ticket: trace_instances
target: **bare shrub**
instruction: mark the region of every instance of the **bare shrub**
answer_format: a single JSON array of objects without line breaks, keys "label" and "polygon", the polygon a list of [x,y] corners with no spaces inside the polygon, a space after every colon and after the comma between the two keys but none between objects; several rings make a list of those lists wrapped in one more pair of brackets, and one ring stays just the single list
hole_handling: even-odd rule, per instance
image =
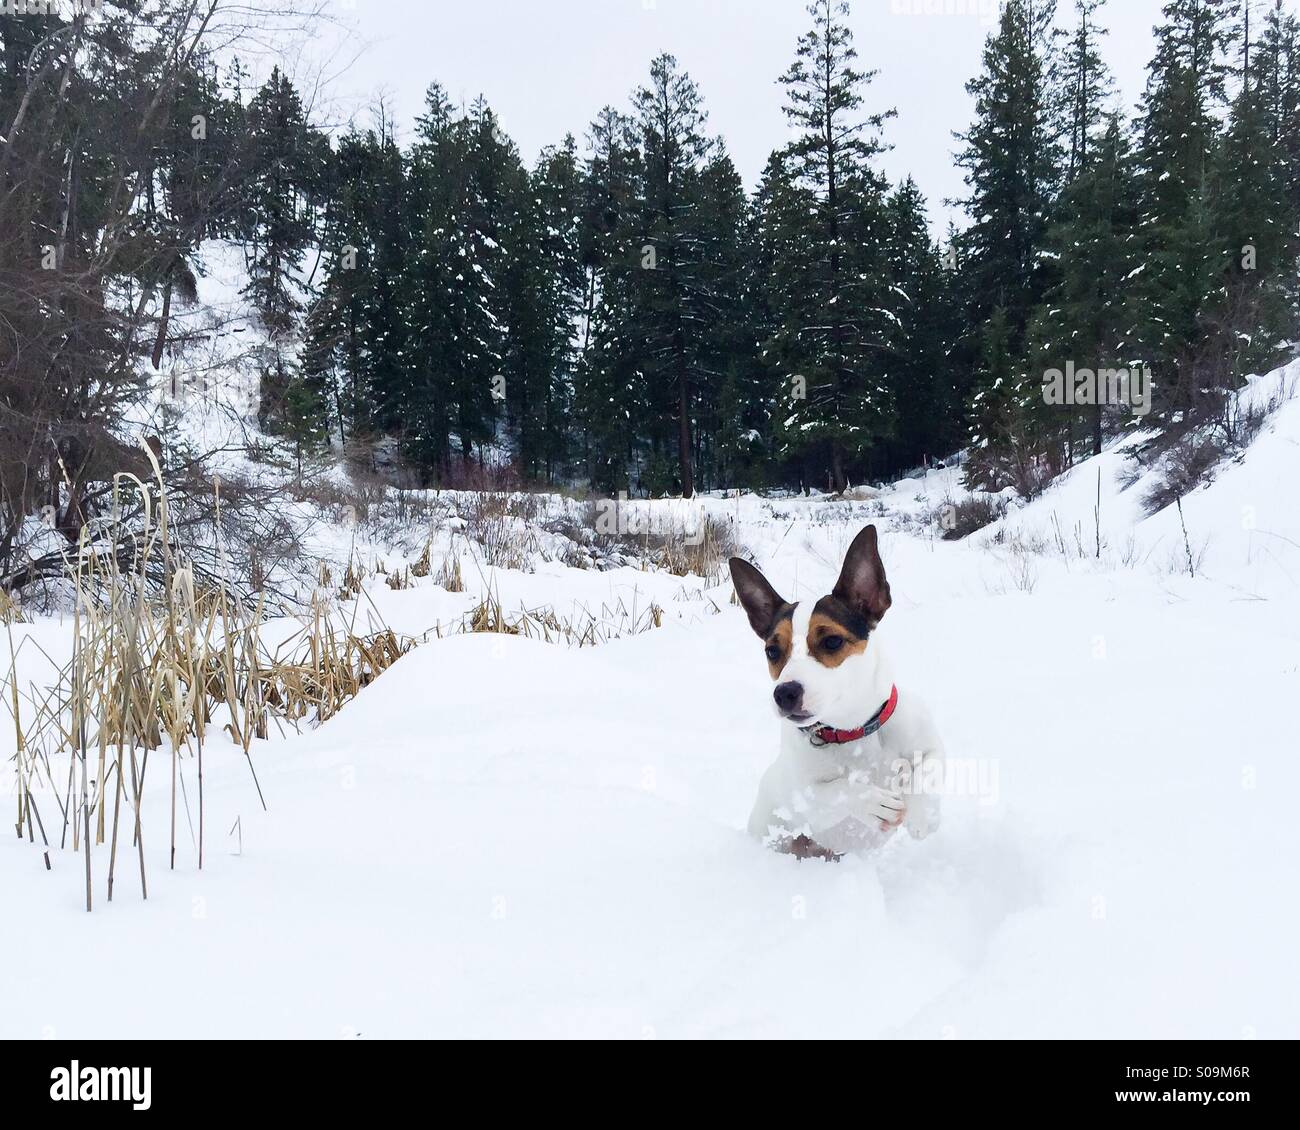
[{"label": "bare shrub", "polygon": [[488,566],[526,571],[530,568],[530,555],[539,551],[535,536],[525,521],[515,516],[516,503],[509,493],[478,492],[466,494],[465,534],[481,547],[484,563]]},{"label": "bare shrub", "polygon": [[1136,455],[1129,455],[1125,462],[1116,473],[1116,481],[1121,492],[1128,490],[1140,480],[1145,472],[1144,467]]},{"label": "bare shrub", "polygon": [[1192,432],[1185,435],[1166,450],[1160,458],[1156,480],[1147,489],[1142,498],[1142,507],[1147,515],[1152,515],[1177,502],[1184,496],[1209,480],[1214,468],[1228,455],[1230,448],[1223,433]]},{"label": "bare shrub", "polygon": [[975,493],[955,502],[948,500],[937,510],[938,524],[942,531],[942,540],[960,540],[998,521],[1006,514],[1008,507],[1007,501],[997,496],[980,493]]},{"label": "bare shrub", "polygon": [[493,464],[459,460],[453,460],[438,478],[438,486],[442,489],[456,491],[467,491],[497,493],[519,491],[521,484],[521,479],[514,465],[508,462]]}]

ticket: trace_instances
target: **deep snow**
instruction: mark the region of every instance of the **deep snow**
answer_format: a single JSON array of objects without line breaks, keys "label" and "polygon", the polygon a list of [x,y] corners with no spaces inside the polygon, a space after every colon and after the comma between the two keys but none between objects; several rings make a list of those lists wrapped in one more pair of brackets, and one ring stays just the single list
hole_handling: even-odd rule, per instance
[{"label": "deep snow", "polygon": [[[544,563],[533,574],[487,571],[505,605],[655,598],[672,611],[663,627],[593,648],[571,649],[508,636],[455,636],[422,644],[319,730],[253,747],[270,812],[262,813],[242,754],[207,746],[208,852],[201,874],[188,843],[174,874],[166,871],[164,773],[153,774],[158,831],[149,835],[149,902],[121,864],[114,904],[104,904],[99,857],[95,912],[84,913],[79,857],[54,852],[52,873],[29,843],[0,839],[0,1036],[515,1036],[1298,1037],[1300,986],[1295,960],[1299,768],[1294,712],[1300,673],[1300,518],[1290,492],[1300,461],[1300,401],[1277,411],[1245,459],[1183,502],[1190,537],[1208,540],[1196,579],[1181,571],[1182,526],[1169,512],[1144,521],[1114,480],[1117,451],[1080,466],[1039,500],[963,543],[938,542],[907,519],[956,493],[955,472],[938,472],[852,506],[819,500],[711,500],[788,599],[826,592],[853,532],[875,513],[895,601],[878,635],[893,657],[901,691],[926,697],[953,759],[974,775],[944,801],[944,826],[926,841],[895,837],[875,856],[829,864],[772,855],[742,833],[759,775],[777,749],[765,661],[728,589],[629,569],[597,574]],[[459,617],[467,600],[424,584],[410,591],[371,590],[385,619],[408,632]],[[1102,558],[1058,550],[1051,531],[1079,526],[1092,547],[1098,463],[1102,466]],[[15,627],[53,650],[59,624]]]}]

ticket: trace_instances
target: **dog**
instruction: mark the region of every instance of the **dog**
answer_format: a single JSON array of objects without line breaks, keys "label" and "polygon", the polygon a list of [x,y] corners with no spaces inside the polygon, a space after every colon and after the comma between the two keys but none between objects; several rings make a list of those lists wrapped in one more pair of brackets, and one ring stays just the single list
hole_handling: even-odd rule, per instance
[{"label": "dog", "polygon": [[774,848],[803,857],[830,859],[875,848],[902,826],[919,839],[938,829],[939,817],[938,790],[926,786],[942,768],[943,746],[930,714],[913,694],[899,690],[879,639],[878,627],[892,601],[874,525],[868,525],[853,540],[832,593],[812,602],[786,602],[754,565],[734,556],[729,563],[736,594],[756,635],[763,641],[781,732],[780,755],[762,776],[748,832]]}]

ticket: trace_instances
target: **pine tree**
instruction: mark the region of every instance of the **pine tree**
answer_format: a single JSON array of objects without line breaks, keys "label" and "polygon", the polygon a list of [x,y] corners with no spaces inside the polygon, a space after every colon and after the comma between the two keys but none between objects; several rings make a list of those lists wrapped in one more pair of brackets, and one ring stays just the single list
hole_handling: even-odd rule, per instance
[{"label": "pine tree", "polygon": [[1062,65],[1062,101],[1065,112],[1064,132],[1067,156],[1064,183],[1068,185],[1089,168],[1096,149],[1108,131],[1110,120],[1108,104],[1114,93],[1114,81],[1102,56],[1099,41],[1108,35],[1108,30],[1099,24],[1099,13],[1107,0],[1075,0],[1076,25],[1069,35]]},{"label": "pine tree", "polygon": [[520,473],[530,479],[549,475],[566,461],[574,354],[574,321],[581,299],[581,271],[578,251],[580,194],[575,141],[569,136],[561,147],[544,151],[526,184],[509,234],[510,253],[504,279],[508,305],[508,330],[503,358],[506,398],[517,439],[517,456]]},{"label": "pine tree", "polygon": [[252,247],[249,263],[249,282],[245,290],[272,340],[291,335],[303,309],[295,277],[314,233],[312,209],[324,160],[321,137],[309,129],[301,100],[291,81],[276,68],[248,106],[246,131],[247,169],[243,207],[246,236]]},{"label": "pine tree", "polygon": [[696,264],[698,336],[697,361],[698,382],[693,408],[695,448],[693,463],[704,489],[729,482],[723,465],[744,448],[743,436],[750,431],[751,390],[756,350],[750,286],[750,250],[747,244],[749,215],[741,178],[726,151],[720,147],[694,182],[695,212],[693,255]]},{"label": "pine tree", "polygon": [[[1026,394],[1026,330],[1048,280],[1041,256],[1056,189],[1059,162],[1058,119],[1052,87],[1054,0],[1007,0],[998,27],[985,43],[981,74],[967,84],[966,91],[975,98],[976,121],[961,138],[965,146],[957,158],[972,194],[963,202],[973,223],[960,237],[962,291],[966,298],[967,334],[980,334],[971,410],[974,450],[967,472],[969,480],[999,488],[1014,480],[1019,487],[1031,486],[1035,478],[1023,472],[1033,463],[1034,452],[1007,450],[1003,444],[1025,442],[1031,433],[1028,421],[1013,419],[1013,413],[1032,410],[1032,398]],[[968,339],[963,353],[970,357],[974,343]],[[998,325],[985,325],[998,310]]]},{"label": "pine tree", "polygon": [[889,451],[895,466],[912,466],[924,460],[944,457],[959,449],[964,438],[962,420],[967,392],[949,361],[951,348],[959,330],[957,305],[953,299],[953,274],[944,267],[940,250],[930,236],[925,200],[910,176],[890,196],[887,204],[890,222],[889,275],[896,319],[889,368],[889,380],[898,413],[897,433]]},{"label": "pine tree", "polygon": [[1215,239],[1210,179],[1212,157],[1218,142],[1218,113],[1225,99],[1228,68],[1224,51],[1228,41],[1227,10],[1222,0],[1169,0],[1165,7],[1141,108],[1138,155],[1142,189],[1141,270],[1135,282],[1131,333],[1136,357],[1150,365],[1158,395],[1158,408],[1168,420],[1186,421],[1201,411],[1211,382],[1203,380],[1205,342],[1202,321],[1211,295],[1219,288],[1226,263],[1220,243]]},{"label": "pine tree", "polygon": [[983,329],[975,392],[970,407],[970,455],[965,466],[965,482],[971,489],[999,491],[1011,485],[1025,498],[1037,493],[1043,478],[1038,450],[1030,431],[1034,397],[1039,393],[1026,378],[1022,362],[1013,345],[1011,322],[1004,309],[996,307]]},{"label": "pine tree", "polygon": [[588,131],[588,154],[583,167],[579,251],[583,274],[581,308],[575,373],[574,411],[581,438],[581,459],[585,476],[596,488],[611,493],[629,490],[638,422],[648,417],[644,371],[644,344],[636,337],[640,316],[642,256],[640,209],[642,166],[631,119],[606,106]]},{"label": "pine tree", "polygon": [[370,131],[344,135],[330,163],[330,202],[322,245],[324,276],[321,291],[308,316],[302,375],[331,421],[328,428],[344,448],[352,436],[368,437],[400,425],[408,389],[402,360],[406,344],[399,299],[408,240],[405,233],[406,187],[403,160],[391,135]]},{"label": "pine tree", "polygon": [[810,289],[797,303],[786,300],[788,316],[781,325],[785,351],[801,368],[789,376],[806,379],[806,398],[796,400],[782,425],[787,449],[824,448],[832,489],[841,490],[848,484],[849,460],[859,459],[890,431],[893,412],[884,379],[887,297],[882,291],[888,226],[884,206],[884,183],[870,163],[881,151],[880,130],[893,111],[863,114],[864,91],[876,73],[858,71],[845,0],[815,0],[808,7],[814,26],[799,39],[794,62],[781,80],[786,90],[785,113],[797,136],[788,148],[789,167],[811,194],[815,207],[796,237],[809,241],[815,264],[804,280]]},{"label": "pine tree", "polygon": [[1287,295],[1292,312],[1300,311],[1300,211],[1300,18],[1284,10],[1282,0],[1275,0],[1266,12],[1255,64],[1255,73],[1268,141],[1276,186],[1273,192],[1282,205],[1276,217],[1280,230],[1290,233],[1291,239],[1279,248],[1279,287]]},{"label": "pine tree", "polygon": [[1237,387],[1245,375],[1272,367],[1297,332],[1295,269],[1300,247],[1296,229],[1297,203],[1288,194],[1287,152],[1277,141],[1281,126],[1270,117],[1275,95],[1272,84],[1281,67],[1274,57],[1281,43],[1279,9],[1275,8],[1266,22],[1259,19],[1252,3],[1241,0],[1232,34],[1229,62],[1236,89],[1212,167],[1213,223],[1225,265],[1221,290],[1209,296],[1201,324],[1206,338],[1199,381],[1219,390],[1225,410],[1230,403],[1223,394]]},{"label": "pine tree", "polygon": [[307,410],[300,395],[292,407],[289,402],[298,379],[296,358],[292,346],[304,308],[300,272],[304,256],[315,235],[314,208],[326,159],[326,147],[323,137],[309,128],[301,100],[291,81],[276,68],[251,101],[246,114],[245,165],[240,223],[251,248],[247,256],[249,281],[243,291],[257,312],[268,339],[267,357],[262,364],[259,415],[263,430],[303,432],[301,413]]},{"label": "pine tree", "polygon": [[756,300],[757,333],[762,344],[757,365],[767,392],[769,423],[766,437],[773,454],[784,464],[795,463],[801,488],[825,477],[811,467],[809,446],[790,437],[807,393],[806,355],[801,347],[799,327],[812,324],[815,317],[815,278],[823,261],[807,237],[809,217],[817,214],[817,202],[811,188],[797,181],[787,152],[779,151],[770,156],[754,201],[756,262],[762,274]]},{"label": "pine tree", "polygon": [[[1045,238],[1045,252],[1054,265],[1054,279],[1030,327],[1029,371],[1041,378],[1050,368],[1064,371],[1069,360],[1082,370],[1125,367],[1128,282],[1135,269],[1139,199],[1130,171],[1131,149],[1117,113],[1113,113],[1104,135],[1090,145],[1086,164],[1063,191],[1056,210],[1056,219]],[[1080,425],[1085,424],[1092,436],[1092,454],[1100,454],[1104,441],[1104,407],[1099,403],[1078,409],[1067,406],[1037,406],[1037,413],[1045,417],[1040,430],[1046,439],[1073,455]]]},{"label": "pine tree", "polygon": [[451,474],[451,439],[458,438],[462,460],[469,461],[474,443],[484,444],[495,435],[494,377],[501,375],[502,330],[495,276],[501,261],[500,233],[508,190],[501,182],[504,172],[491,166],[509,155],[489,110],[478,104],[471,116],[457,118],[443,90],[434,83],[426,94],[426,110],[417,123],[417,139],[410,158],[410,216],[415,245],[401,280],[405,346],[404,437],[407,450],[426,473]]},{"label": "pine tree", "polygon": [[1271,142],[1278,152],[1282,167],[1280,173],[1283,195],[1287,202],[1288,215],[1296,219],[1300,213],[1300,18],[1284,9],[1283,0],[1274,0],[1265,15],[1262,35],[1257,53],[1256,74]]},{"label": "pine tree", "polygon": [[1004,311],[1013,352],[1020,350],[1030,313],[1040,297],[1039,255],[1056,188],[1059,151],[1053,119],[1048,60],[1055,0],[1009,0],[1002,9],[998,28],[985,43],[981,74],[965,85],[975,102],[976,122],[960,139],[965,144],[957,159],[972,194],[962,203],[973,221],[960,240],[966,288],[972,297],[967,324],[979,328],[997,306]]},{"label": "pine tree", "polygon": [[644,318],[652,410],[676,423],[677,488],[686,498],[694,495],[693,442],[691,425],[693,388],[698,378],[699,316],[702,282],[697,272],[697,249],[692,244],[692,226],[695,221],[692,189],[701,163],[709,157],[714,144],[704,133],[707,117],[698,88],[670,54],[661,54],[651,62],[649,85],[637,89],[633,99],[644,161],[643,192],[643,284],[648,287]]}]

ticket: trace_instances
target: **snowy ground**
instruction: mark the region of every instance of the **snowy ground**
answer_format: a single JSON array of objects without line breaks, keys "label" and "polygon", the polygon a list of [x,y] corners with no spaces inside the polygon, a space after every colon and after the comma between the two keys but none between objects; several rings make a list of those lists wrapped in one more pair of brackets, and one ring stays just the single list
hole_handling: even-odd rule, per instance
[{"label": "snowy ground", "polygon": [[[149,901],[119,863],[118,895],[100,904],[84,913],[80,857],[55,852],[51,873],[26,841],[0,839],[0,887],[10,927],[0,933],[0,1037],[297,1036],[313,1037],[514,1036],[1300,1037],[1300,979],[1294,959],[1300,780],[1294,708],[1300,689],[1300,515],[1288,491],[1300,468],[1300,400],[1276,412],[1246,458],[1183,503],[1198,576],[1187,576],[1181,524],[1175,511],[1144,520],[1114,481],[1118,452],[1081,466],[1039,500],[963,543],[938,542],[909,519],[955,494],[955,472],[939,472],[853,506],[816,500],[711,500],[785,596],[808,599],[828,590],[851,535],[875,513],[895,601],[879,633],[893,658],[902,692],[926,697],[953,757],[973,767],[969,786],[946,798],[943,829],[920,843],[898,836],[875,856],[826,865],[769,854],[742,833],[759,775],[777,748],[765,662],[727,586],[622,568],[605,574],[541,562],[534,572],[489,571],[504,605],[660,602],[665,626],[594,648],[570,649],[502,635],[462,635],[422,644],[319,730],[253,747],[269,811],[261,812],[243,755],[208,747],[208,853],[201,875],[188,841],[174,873],[167,870],[164,826],[146,827]],[[405,632],[458,618],[476,594],[447,594],[427,582],[405,592],[373,587],[376,612]],[[57,623],[14,629],[56,651]],[[1093,511],[1102,466],[1101,559]],[[1300,379],[1299,366],[1261,382]]]}]

